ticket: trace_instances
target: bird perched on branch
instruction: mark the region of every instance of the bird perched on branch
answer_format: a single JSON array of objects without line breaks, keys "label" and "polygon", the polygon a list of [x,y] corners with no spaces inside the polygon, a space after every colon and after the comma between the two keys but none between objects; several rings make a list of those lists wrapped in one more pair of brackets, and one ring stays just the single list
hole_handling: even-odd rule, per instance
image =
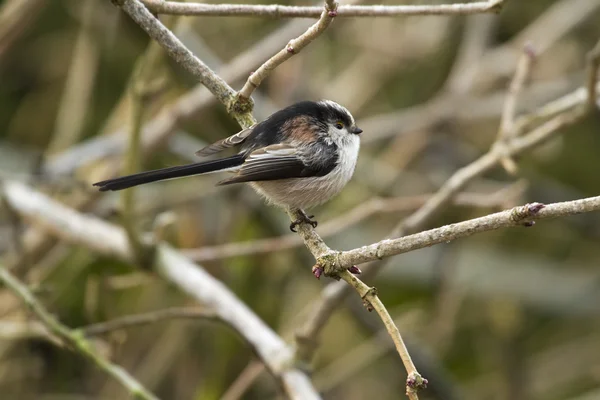
[{"label": "bird perched on branch", "polygon": [[302,222],[308,223],[316,228],[317,222],[307,215],[304,210],[326,202],[341,191],[353,175],[358,155],[360,143],[359,135],[363,131],[356,126],[353,116],[346,108],[332,101],[324,100],[316,102],[305,101],[294,104],[276,112],[263,121],[234,135],[207,146],[195,153],[202,157],[211,155],[232,147],[239,147],[240,151],[236,155],[219,159],[149,171],[94,183],[100,191],[119,190],[152,182],[194,175],[225,171],[232,173],[231,177],[220,181],[217,185],[224,185],[247,182],[270,203],[297,212],[301,217],[290,225],[292,232]]}]

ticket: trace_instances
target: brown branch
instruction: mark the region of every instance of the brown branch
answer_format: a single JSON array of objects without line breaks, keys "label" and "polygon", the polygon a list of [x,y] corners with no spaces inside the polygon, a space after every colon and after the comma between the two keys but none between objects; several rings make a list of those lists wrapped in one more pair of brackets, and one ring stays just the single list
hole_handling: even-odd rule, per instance
[{"label": "brown branch", "polygon": [[29,28],[44,9],[48,2],[45,0],[34,0],[28,1],[14,0],[4,1],[0,9],[0,61],[7,52]]},{"label": "brown branch", "polygon": [[[346,281],[350,287],[354,287],[365,303],[365,305],[369,311],[376,309],[393,341],[407,371],[406,392],[411,400],[418,400],[417,390],[427,387],[427,380],[421,377],[412,362],[398,329],[383,304],[377,296],[375,288],[370,288],[346,269],[351,266],[349,265],[342,269],[332,272],[330,266],[337,263],[337,253],[330,249],[310,224],[304,223],[298,226],[298,233],[317,261],[317,263],[313,268],[313,274],[316,268],[324,269],[326,275],[342,279]],[[313,346],[306,342],[312,340],[310,336],[297,335],[296,338],[299,343],[297,355],[297,360],[302,363],[306,360],[306,352],[310,353]],[[293,222],[301,217],[299,212],[288,211],[290,218]],[[325,269],[326,262],[330,268]],[[315,274],[318,278],[320,275]]]},{"label": "brown branch", "polygon": [[[319,18],[322,14],[322,8],[315,6],[254,5],[240,4],[213,4],[186,2],[182,3],[173,1],[153,0],[142,0],[145,5],[156,13],[195,16],[241,16],[287,18]],[[376,5],[369,6],[353,5],[342,5],[338,7],[338,16],[349,17],[385,17],[427,15],[464,15],[482,13],[499,12],[506,0],[491,0],[471,3],[464,3],[433,5],[400,5],[396,6]]]},{"label": "brown branch", "polygon": [[422,378],[418,372],[412,360],[400,333],[395,323],[386,308],[377,295],[377,291],[374,287],[370,287],[346,270],[341,272],[339,276],[357,291],[363,300],[368,310],[375,310],[380,317],[386,329],[392,340],[408,374],[406,389],[406,393],[410,400],[418,399],[417,391],[422,388],[426,388],[428,383],[427,379]]},{"label": "brown branch", "polygon": [[201,319],[218,319],[217,314],[211,310],[202,308],[182,307],[175,307],[138,314],[130,315],[107,321],[84,326],[78,329],[86,336],[95,336],[102,335],[113,332],[116,330],[127,329],[140,326],[162,322],[166,320],[179,319],[190,319],[194,320]]},{"label": "brown branch", "polygon": [[[144,124],[141,143],[142,151],[145,155],[158,149],[171,134],[175,132],[182,122],[214,103],[215,97],[200,84],[182,96],[173,104],[163,108],[159,114]],[[92,138],[52,158],[44,167],[44,172],[52,176],[59,176],[72,174],[77,168],[102,158],[117,156],[123,152],[126,147],[126,139],[125,127],[113,131],[110,135]],[[305,21],[295,20],[268,35],[256,44],[240,54],[222,68],[218,68],[218,75],[229,81],[237,81],[246,77],[254,69],[259,67],[263,61],[281,48],[287,42],[286,38],[302,34],[307,28]]]},{"label": "brown branch", "polygon": [[[219,318],[233,328],[252,346],[267,368],[281,383],[288,397],[295,399],[318,399],[319,397],[307,376],[291,364],[292,350],[282,339],[219,281],[213,277],[198,265],[193,263],[179,252],[164,244],[159,244],[156,249],[154,269],[164,279],[194,298],[201,304],[214,311]],[[129,262],[135,262],[134,253],[122,229],[91,216],[82,214],[63,205],[19,182],[6,181],[2,184],[8,202],[24,219],[70,243],[79,243],[94,251]]]},{"label": "brown branch", "polygon": [[[515,135],[515,121],[518,98],[522,91],[528,78],[531,68],[535,59],[535,51],[532,45],[528,43],[524,47],[523,52],[517,64],[514,76],[509,86],[508,92],[502,112],[500,124],[496,140],[493,146],[495,146],[497,151],[503,152],[509,139]],[[500,161],[505,170],[511,175],[515,175],[518,169],[514,160],[508,156],[503,156]]]},{"label": "brown branch", "polygon": [[234,117],[243,128],[251,127],[256,122],[250,113],[253,105],[249,102],[241,103],[237,101],[235,91],[218,75],[199,59],[188,49],[183,44],[177,37],[156,18],[152,14],[139,0],[114,0],[116,4],[132,18],[150,37],[161,45],[164,49],[176,62],[193,75],[197,79],[223,104],[227,107],[227,111]]},{"label": "brown branch", "polygon": [[389,239],[356,249],[335,254],[333,261],[323,262],[322,266],[329,266],[329,274],[335,274],[342,271],[344,267],[375,260],[416,250],[436,244],[449,242],[475,234],[503,228],[519,226],[530,226],[537,220],[550,219],[600,210],[600,196],[583,199],[546,205],[535,203],[529,204],[486,216],[449,225],[396,239]]},{"label": "brown branch", "polygon": [[0,280],[13,293],[25,303],[28,307],[39,319],[51,334],[63,341],[72,349],[88,359],[105,372],[120,383],[134,398],[139,398],[149,400],[156,400],[158,399],[125,370],[119,366],[102,357],[94,348],[95,347],[76,330],[72,330],[63,324],[54,317],[40,304],[27,287],[6,270],[1,264],[0,266]]},{"label": "brown branch", "polygon": [[597,109],[597,96],[598,74],[598,70],[600,66],[600,39],[593,49],[588,53],[587,58],[588,66],[588,81],[587,85],[588,97],[587,95],[588,103],[588,107],[591,109]]},{"label": "brown branch", "polygon": [[326,0],[325,8],[321,10],[321,15],[318,21],[310,27],[307,31],[297,38],[290,41],[285,47],[259,67],[256,71],[251,74],[241,90],[237,93],[242,100],[248,100],[253,92],[270,73],[277,67],[300,51],[325,31],[331,23],[337,14],[338,3],[333,0]]},{"label": "brown branch", "polygon": [[[500,154],[492,150],[477,160],[454,173],[439,190],[436,194],[429,199],[421,208],[397,225],[390,236],[394,237],[403,236],[415,232],[423,227],[461,190],[475,178],[482,175],[498,164],[502,155],[514,156],[543,144],[553,136],[557,131],[581,119],[586,113],[585,105],[588,97],[588,91],[584,88],[579,88],[573,92],[540,108],[528,116],[521,117],[516,123],[515,131],[519,133],[525,131],[533,122],[537,122],[541,119],[553,117],[535,129],[525,136],[513,139],[504,153]],[[313,312],[297,332],[298,343],[296,357],[304,362],[311,359],[315,349],[316,338],[333,312],[341,302],[350,292],[349,286],[338,283],[333,283],[323,290],[322,295],[318,300]],[[383,264],[374,264],[363,270],[364,277],[377,275]],[[337,254],[330,254],[329,260],[323,259],[321,266],[330,263],[336,266]],[[375,248],[375,259],[381,255]],[[345,270],[340,265],[339,270]],[[308,242],[306,246],[310,249]]]},{"label": "brown branch", "polygon": [[[423,205],[433,194],[426,194],[414,196],[404,196],[393,198],[384,198],[374,197],[362,203],[345,213],[319,225],[319,231],[322,238],[330,237],[344,231],[353,226],[379,213],[394,213],[411,211]],[[212,246],[207,246],[191,249],[181,249],[182,253],[197,262],[208,261],[226,258],[262,254],[292,249],[303,245],[303,241],[295,234],[288,234],[283,236],[242,242],[235,242]],[[483,193],[469,192],[459,193],[453,200],[454,205],[461,206],[502,209],[510,199],[514,199],[525,189],[521,182],[501,189],[494,193]]]}]

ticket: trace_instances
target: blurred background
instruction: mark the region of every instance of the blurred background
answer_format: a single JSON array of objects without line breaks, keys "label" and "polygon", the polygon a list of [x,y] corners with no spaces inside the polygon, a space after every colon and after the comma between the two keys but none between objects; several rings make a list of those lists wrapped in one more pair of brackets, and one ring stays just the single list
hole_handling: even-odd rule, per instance
[{"label": "blurred background", "polygon": [[[365,133],[355,177],[338,198],[313,211],[320,223],[318,230],[332,248],[346,250],[383,239],[456,171],[485,153],[496,138],[506,92],[526,42],[538,53],[517,107],[524,114],[585,85],[586,54],[600,38],[600,0],[512,0],[499,15],[374,18],[337,18],[323,35],[276,70],[254,94],[256,117],[260,120],[280,108],[302,99],[331,99],[348,107]],[[400,328],[420,372],[432,382],[420,399],[600,399],[600,214],[540,222],[535,227],[499,230],[391,258],[377,277],[371,280]],[[22,181],[72,207],[119,224],[123,218],[119,193],[97,194],[89,184],[120,173],[131,117],[132,92],[142,99],[143,140],[141,169],[150,169],[195,161],[194,152],[205,144],[238,132],[239,128],[212,96],[147,39],[147,35],[108,0],[5,0],[0,3],[0,179]],[[160,230],[162,237],[203,265],[290,343],[330,280],[312,277],[313,256],[289,232],[286,213],[268,206],[247,186],[213,187],[220,176],[204,176],[143,186],[136,190],[133,218],[140,231]],[[84,247],[63,242],[18,219],[7,207],[0,207],[0,255],[3,264],[28,284],[42,303],[71,328],[173,306],[194,306],[194,302],[167,282],[132,265],[98,255]],[[117,331],[94,338],[103,352],[163,399],[266,399],[282,397],[271,375],[258,369],[255,354],[234,332],[215,322],[185,319]],[[599,195],[600,121],[596,113],[561,131],[553,140],[517,158],[518,172],[512,176],[499,167],[475,180],[424,229],[472,218],[531,201],[547,203]],[[313,365],[313,382],[325,399],[403,399],[405,371],[378,316],[367,312],[354,292],[327,323]],[[123,389],[88,361],[32,332],[15,335],[10,324],[35,319],[6,288],[0,289],[0,398],[5,399],[127,399]],[[243,17],[159,17],[197,55],[237,89],[257,67],[315,20]],[[243,249],[224,245],[281,236],[286,239]],[[406,4],[432,4],[436,1],[402,1]],[[376,199],[391,199],[382,206]]]}]

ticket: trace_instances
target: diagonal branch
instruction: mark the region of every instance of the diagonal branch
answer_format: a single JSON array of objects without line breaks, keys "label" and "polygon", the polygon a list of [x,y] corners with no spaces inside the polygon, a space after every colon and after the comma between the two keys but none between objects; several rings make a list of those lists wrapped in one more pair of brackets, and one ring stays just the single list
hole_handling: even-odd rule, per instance
[{"label": "diagonal branch", "polygon": [[408,375],[406,387],[406,393],[410,400],[418,400],[417,391],[427,387],[428,381],[419,374],[411,358],[397,326],[384,305],[378,297],[376,288],[370,287],[349,272],[347,271],[342,271],[339,276],[350,285],[355,288],[363,300],[368,310],[375,310],[380,317],[395,346],[398,353],[404,365]]},{"label": "diagonal branch", "polygon": [[[394,213],[412,211],[423,205],[433,194],[387,198],[374,197],[360,204],[349,211],[319,225],[320,237],[325,238],[338,234],[357,224],[366,220],[378,213]],[[287,234],[282,236],[239,242],[234,242],[211,246],[203,246],[198,248],[182,249],[183,254],[195,261],[200,262],[226,258],[261,254],[292,249],[303,245],[303,241],[295,234]],[[507,201],[511,201],[521,194],[525,188],[522,182],[505,187],[493,193],[463,192],[458,194],[453,200],[454,206],[464,206],[486,208],[492,208],[498,210],[506,207]]]},{"label": "diagonal branch", "polygon": [[[279,5],[215,4],[153,0],[142,0],[147,7],[156,13],[192,16],[239,16],[285,18],[319,18],[322,14],[322,9],[317,6],[291,6]],[[438,5],[399,5],[395,6],[379,5],[342,5],[338,7],[338,16],[349,17],[387,17],[425,15],[464,15],[482,13],[499,12],[506,0],[491,0],[471,3],[442,4]]]},{"label": "diagonal branch", "polygon": [[219,320],[217,314],[211,310],[199,307],[173,307],[164,309],[137,314],[129,315],[107,321],[97,323],[81,327],[80,330],[87,336],[96,336],[106,334],[118,330],[141,326],[161,322],[166,320],[181,319],[190,319],[194,320],[207,319]]},{"label": "diagonal branch", "polygon": [[319,20],[316,23],[309,27],[307,31],[297,38],[290,41],[285,47],[259,67],[256,71],[251,74],[242,89],[239,91],[238,96],[243,100],[248,100],[253,92],[270,73],[277,67],[300,51],[325,31],[331,23],[337,14],[338,3],[333,0],[326,0],[325,8],[321,12]]},{"label": "diagonal branch", "polygon": [[[393,237],[408,235],[421,229],[472,180],[498,165],[502,156],[514,156],[543,144],[561,129],[576,122],[586,115],[587,110],[585,106],[592,91],[582,87],[565,96],[542,107],[538,110],[517,120],[515,124],[515,136],[529,128],[533,123],[542,120],[549,119],[523,137],[515,137],[508,145],[503,154],[492,150],[467,166],[455,172],[427,202],[409,217],[405,219],[397,225],[391,235]],[[298,346],[296,357],[305,362],[309,361],[314,353],[316,339],[330,317],[340,303],[350,292],[349,286],[338,283],[332,283],[323,290],[322,295],[310,316],[297,331]],[[321,258],[322,267],[326,264],[332,265],[335,274],[336,253],[329,253],[330,259]],[[383,264],[373,264],[365,271],[365,275],[374,276],[381,268]],[[306,240],[303,231],[301,235],[305,240],[305,245],[315,254],[312,250],[311,243]],[[375,260],[381,254],[375,248]],[[343,267],[339,266],[339,270],[344,271]],[[306,226],[302,229],[311,229]]]},{"label": "diagonal branch", "polygon": [[[222,320],[234,329],[252,346],[267,368],[281,384],[287,396],[293,399],[319,399],[318,395],[307,376],[291,364],[292,350],[284,341],[225,286],[198,265],[193,263],[179,252],[164,244],[159,244],[156,248],[155,265],[154,270],[163,278],[194,298],[201,304],[211,310]],[[82,214],[63,205],[19,182],[5,181],[2,186],[9,204],[25,219],[44,229],[49,233],[69,242],[82,244],[94,251],[129,262],[135,262],[133,250],[122,229],[96,218]]]},{"label": "diagonal branch", "polygon": [[153,39],[158,42],[173,59],[197,79],[223,104],[227,107],[227,111],[238,121],[243,128],[247,128],[256,122],[250,113],[253,104],[247,102],[242,104],[236,100],[235,92],[226,82],[199,59],[167,28],[138,0],[115,0],[114,2],[124,11]]},{"label": "diagonal branch", "polygon": [[587,86],[588,94],[588,106],[591,110],[597,108],[597,96],[598,74],[598,70],[600,66],[600,39],[591,51],[587,54],[588,68],[588,82]]},{"label": "diagonal branch", "polygon": [[408,252],[438,244],[448,242],[475,234],[503,228],[519,226],[533,226],[533,221],[567,216],[596,211],[600,211],[600,196],[546,205],[535,203],[529,204],[482,217],[453,224],[396,239],[388,239],[356,249],[339,253],[335,255],[333,274],[341,271],[343,267],[358,264]]},{"label": "diagonal branch", "polygon": [[37,300],[25,285],[17,279],[0,264],[0,281],[5,285],[18,297],[25,303],[51,333],[69,345],[72,349],[90,360],[97,366],[120,383],[133,397],[148,400],[156,400],[158,399],[125,370],[119,366],[100,356],[94,349],[93,345],[76,330],[72,330],[64,325],[48,312]]}]

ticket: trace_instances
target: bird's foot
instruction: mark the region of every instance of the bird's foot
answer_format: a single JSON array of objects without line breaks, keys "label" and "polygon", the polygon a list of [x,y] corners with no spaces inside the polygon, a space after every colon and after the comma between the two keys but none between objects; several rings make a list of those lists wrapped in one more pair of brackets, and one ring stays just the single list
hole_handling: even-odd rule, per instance
[{"label": "bird's foot", "polygon": [[293,221],[290,225],[290,230],[293,232],[297,232],[297,228],[300,224],[305,223],[310,224],[313,228],[317,228],[318,223],[317,221],[312,219],[315,215],[307,215],[304,211],[300,210],[299,211],[298,213],[300,216],[297,220]]},{"label": "bird's foot", "polygon": [[[318,279],[322,276],[324,272],[324,268],[318,265],[316,265],[312,267],[312,272],[314,276]],[[351,273],[355,275],[359,275],[363,272],[355,265],[351,266],[346,269]]]}]

